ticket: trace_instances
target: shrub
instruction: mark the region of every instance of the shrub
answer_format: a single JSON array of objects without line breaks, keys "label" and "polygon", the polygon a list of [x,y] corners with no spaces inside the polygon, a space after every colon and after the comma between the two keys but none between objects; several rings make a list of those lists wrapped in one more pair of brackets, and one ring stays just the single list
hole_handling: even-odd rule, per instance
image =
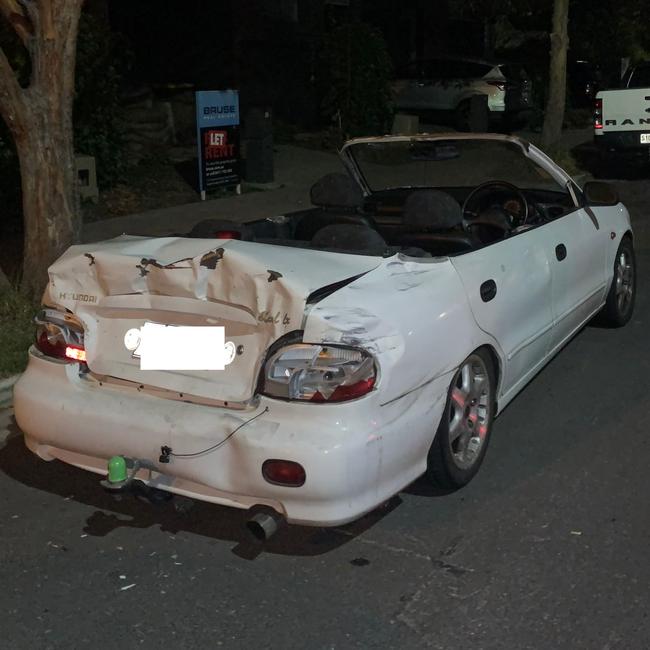
[{"label": "shrub", "polygon": [[7,288],[0,288],[0,378],[7,377],[24,370],[27,362],[27,351],[33,341],[35,328],[33,318],[38,310],[37,305],[28,300],[16,288],[11,287]]},{"label": "shrub", "polygon": [[121,91],[122,75],[129,65],[130,59],[127,48],[120,37],[111,32],[107,24],[84,12],[80,22],[77,50],[74,115],[75,152],[96,157],[98,181],[102,187],[110,187],[123,177],[126,167],[126,154],[120,122],[121,114]]}]

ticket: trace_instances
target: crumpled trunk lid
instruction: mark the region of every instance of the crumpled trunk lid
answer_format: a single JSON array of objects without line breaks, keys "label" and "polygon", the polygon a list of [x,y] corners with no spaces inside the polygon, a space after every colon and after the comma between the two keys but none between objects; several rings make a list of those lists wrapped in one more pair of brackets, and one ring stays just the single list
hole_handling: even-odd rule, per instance
[{"label": "crumpled trunk lid", "polygon": [[[316,290],[366,273],[379,265],[381,258],[328,252],[231,240],[171,238],[148,238],[123,236],[109,241],[72,247],[49,269],[50,281],[44,301],[74,312],[84,322],[87,363],[92,373],[118,378],[146,386],[174,391],[189,399],[193,396],[226,402],[241,403],[250,400],[254,395],[262,362],[270,345],[280,337],[302,328],[307,297]],[[241,352],[225,370],[197,370],[169,371],[141,370],[139,361],[125,345],[124,336],[130,329],[141,328],[145,322],[191,326],[224,326],[226,341],[232,341]]]}]

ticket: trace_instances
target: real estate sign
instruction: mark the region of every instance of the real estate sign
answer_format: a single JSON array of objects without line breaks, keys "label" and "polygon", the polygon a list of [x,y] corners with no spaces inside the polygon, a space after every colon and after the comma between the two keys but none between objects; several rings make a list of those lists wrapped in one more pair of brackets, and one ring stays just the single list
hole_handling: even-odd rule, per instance
[{"label": "real estate sign", "polygon": [[196,93],[197,133],[199,168],[199,186],[203,199],[207,190],[216,187],[240,185],[240,119],[238,90],[226,90],[224,91],[202,91]]}]

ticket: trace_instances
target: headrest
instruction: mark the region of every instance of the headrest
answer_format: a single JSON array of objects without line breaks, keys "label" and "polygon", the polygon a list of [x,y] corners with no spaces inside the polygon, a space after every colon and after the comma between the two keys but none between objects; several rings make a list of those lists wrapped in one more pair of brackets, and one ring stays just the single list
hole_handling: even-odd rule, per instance
[{"label": "headrest", "polygon": [[310,241],[313,248],[333,249],[357,252],[380,256],[386,252],[387,244],[378,232],[366,226],[349,224],[333,224],[320,229]]},{"label": "headrest", "polygon": [[430,230],[449,230],[462,224],[462,212],[459,203],[451,196],[444,192],[433,190],[423,190],[411,193],[407,198],[404,205],[404,224],[412,226],[416,226]]},{"label": "headrest", "polygon": [[319,207],[344,208],[358,208],[362,203],[363,199],[363,195],[358,185],[349,175],[342,173],[330,173],[321,178],[311,187],[310,196],[312,204]]}]

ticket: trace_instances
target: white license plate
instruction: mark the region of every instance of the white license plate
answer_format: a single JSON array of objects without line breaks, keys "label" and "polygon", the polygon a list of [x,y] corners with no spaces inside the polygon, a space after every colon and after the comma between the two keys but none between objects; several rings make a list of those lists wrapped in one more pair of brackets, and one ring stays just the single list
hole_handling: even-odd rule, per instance
[{"label": "white license plate", "polygon": [[640,143],[643,144],[650,144],[650,133],[645,133],[640,135]]}]

